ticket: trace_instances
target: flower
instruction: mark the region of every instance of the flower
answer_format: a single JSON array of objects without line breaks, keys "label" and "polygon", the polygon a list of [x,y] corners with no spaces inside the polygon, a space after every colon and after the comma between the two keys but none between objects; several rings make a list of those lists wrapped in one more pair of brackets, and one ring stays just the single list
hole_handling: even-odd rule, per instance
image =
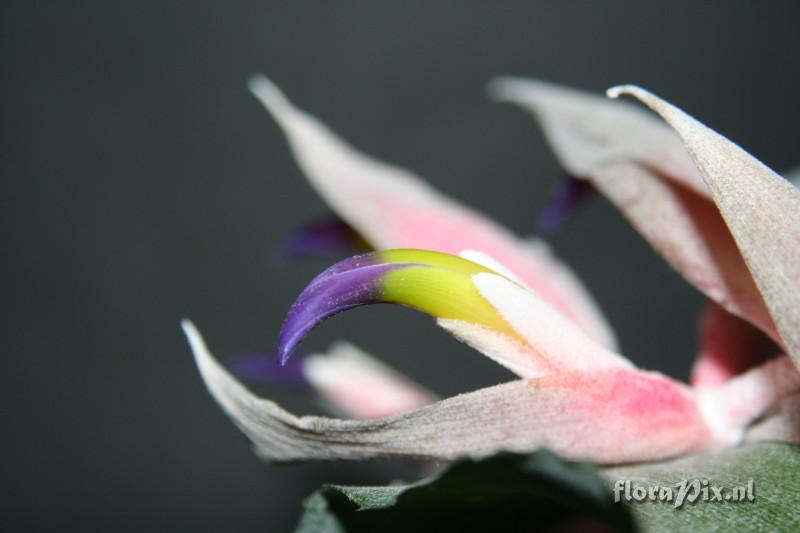
[{"label": "flower", "polygon": [[631,85],[611,89],[608,96],[633,95],[666,120],[674,131],[650,114],[627,104],[532,80],[501,78],[490,86],[493,97],[529,108],[539,119],[563,166],[572,177],[587,181],[611,201],[670,264],[710,299],[691,388],[656,372],[641,371],[618,352],[613,333],[582,284],[540,242],[521,239],[480,214],[441,195],[411,173],[360,154],[315,119],[293,106],[267,78],[255,77],[250,87],[283,129],[303,171],[341,219],[377,251],[341,261],[315,278],[294,303],[281,330],[279,356],[284,363],[307,333],[322,320],[353,307],[375,303],[404,304],[433,316],[441,327],[518,375],[518,380],[441,400],[350,345],[338,345],[329,356],[313,355],[303,362],[304,375],[335,407],[359,419],[298,417],[248,391],[212,357],[192,323],[182,323],[199,369],[212,396],[254,444],[257,454],[272,461],[390,457],[449,459],[464,455],[485,455],[500,449],[527,452],[544,445],[567,457],[606,463],[647,461],[759,439],[799,440],[800,358],[800,191],[734,144],[646,90]]}]

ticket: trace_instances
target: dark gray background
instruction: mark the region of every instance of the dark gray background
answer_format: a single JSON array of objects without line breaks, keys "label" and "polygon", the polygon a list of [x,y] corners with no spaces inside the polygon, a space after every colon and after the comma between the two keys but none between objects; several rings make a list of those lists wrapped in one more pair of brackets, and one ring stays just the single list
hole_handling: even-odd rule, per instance
[{"label": "dark gray background", "polygon": [[[195,319],[218,355],[272,348],[285,310],[324,261],[289,269],[276,265],[274,253],[287,231],[326,210],[297,170],[279,130],[245,88],[245,79],[256,70],[271,76],[296,101],[367,152],[418,171],[443,191],[492,215],[519,233],[529,233],[559,170],[532,119],[518,110],[490,103],[484,96],[485,81],[498,74],[530,75],[597,91],[624,81],[649,87],[735,140],[778,170],[797,163],[798,2],[709,2],[554,2],[520,3],[379,2],[333,3],[4,2],[0,11],[1,96],[0,193],[2,332],[2,495],[0,517],[5,526],[57,529],[183,529],[283,531],[295,523],[302,497],[324,482],[380,482],[411,471],[395,465],[303,465],[278,468],[261,463],[204,391],[177,324],[184,315]],[[626,354],[641,365],[685,377],[695,348],[694,329],[701,298],[664,265],[608,205],[600,200],[578,213],[550,241],[588,284],[619,333]],[[429,319],[403,309],[379,307],[354,312],[323,324],[307,342],[310,348],[323,348],[334,338],[349,338],[445,395],[508,379],[508,374],[436,329]],[[317,411],[312,400],[275,389],[272,396],[302,411]]]}]

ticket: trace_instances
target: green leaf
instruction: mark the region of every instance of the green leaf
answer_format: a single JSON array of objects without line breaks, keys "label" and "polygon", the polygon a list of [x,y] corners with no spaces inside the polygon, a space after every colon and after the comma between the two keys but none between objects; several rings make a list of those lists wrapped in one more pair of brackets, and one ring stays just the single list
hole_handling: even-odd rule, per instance
[{"label": "green leaf", "polygon": [[753,479],[753,501],[702,501],[702,494],[694,504],[686,503],[680,508],[669,502],[633,502],[628,506],[632,511],[640,528],[645,531],[800,531],[800,447],[788,444],[752,444],[736,448],[684,457],[664,462],[607,469],[602,472],[612,488],[617,480],[629,480],[645,486],[672,486],[683,481],[708,480],[708,484],[725,489],[725,495],[734,487],[746,486]]},{"label": "green leaf", "polygon": [[[589,525],[605,525],[608,529],[622,531],[747,531],[751,530],[800,531],[800,447],[787,444],[750,444],[736,448],[684,457],[663,462],[608,468],[598,471],[591,466],[564,461],[546,450],[527,455],[502,453],[486,459],[458,461],[435,475],[413,484],[381,487],[326,486],[304,501],[305,512],[296,531],[335,533],[355,531],[484,530],[580,529]],[[687,501],[678,509],[673,502],[627,502],[615,503],[612,491],[618,479],[645,486],[672,486],[680,482],[706,479],[710,485],[728,490],[753,482],[753,501],[732,502],[702,501],[702,494],[693,504]]]},{"label": "green leaf", "polygon": [[298,532],[390,531],[429,530],[508,530],[581,527],[601,524],[619,531],[633,531],[633,522],[625,506],[614,503],[605,482],[591,466],[564,461],[548,451],[543,450],[529,455],[502,453],[489,458],[460,460],[439,473],[414,484],[382,487],[364,487],[326,486],[304,501],[305,512],[297,528]]}]

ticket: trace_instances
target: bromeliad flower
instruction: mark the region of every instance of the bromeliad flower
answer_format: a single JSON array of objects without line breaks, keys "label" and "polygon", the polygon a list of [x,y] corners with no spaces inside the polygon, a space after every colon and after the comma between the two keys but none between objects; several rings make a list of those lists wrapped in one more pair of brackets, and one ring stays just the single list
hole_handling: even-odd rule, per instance
[{"label": "bromeliad flower", "polygon": [[211,356],[197,330],[187,321],[184,328],[209,391],[264,458],[275,461],[393,457],[451,459],[465,455],[484,455],[499,450],[531,451],[544,445],[567,457],[611,463],[653,460],[700,450],[736,445],[744,439],[798,440],[800,336],[800,192],[735,145],[644,89],[628,86],[613,89],[609,95],[632,94],[662,116],[678,134],[647,113],[627,104],[529,80],[503,79],[492,83],[492,95],[534,111],[567,172],[608,197],[672,266],[711,300],[702,331],[702,346],[691,388],[656,372],[641,371],[619,353],[612,332],[581,283],[537,240],[521,239],[481,215],[441,195],[413,174],[358,153],[309,115],[294,107],[272,83],[258,76],[250,86],[283,129],[303,171],[343,221],[377,251],[347,259],[325,270],[307,286],[290,310],[280,334],[279,357],[285,363],[303,338],[322,320],[357,306],[379,303],[401,304],[433,316],[439,326],[519,376],[518,380],[441,400],[348,344],[338,346],[332,354],[311,356],[302,363],[305,376],[335,407],[359,419],[298,417],[248,391]]}]

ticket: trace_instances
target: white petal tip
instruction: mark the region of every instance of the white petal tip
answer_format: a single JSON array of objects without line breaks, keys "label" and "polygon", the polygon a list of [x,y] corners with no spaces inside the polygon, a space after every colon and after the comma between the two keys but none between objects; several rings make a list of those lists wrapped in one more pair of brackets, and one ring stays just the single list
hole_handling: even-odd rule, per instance
[{"label": "white petal tip", "polygon": [[389,375],[393,373],[388,367],[371,357],[352,344],[342,341],[333,342],[327,354],[315,354],[307,356],[303,362],[303,373],[309,381],[316,386],[336,385],[349,376],[362,374],[366,372]]},{"label": "white petal tip", "polygon": [[327,361],[325,356],[317,355],[313,355],[305,358],[303,362],[302,369],[303,374],[308,381],[319,387],[336,382],[335,369],[331,368],[329,361]]},{"label": "white petal tip", "polygon": [[291,107],[289,101],[283,92],[268,78],[262,74],[254,74],[248,81],[248,88],[270,112],[275,113],[286,110]]},{"label": "white petal tip", "polygon": [[307,380],[317,387],[336,386],[356,376],[371,372],[382,372],[385,367],[362,353],[354,346],[344,343],[340,346],[338,342],[330,350],[327,355],[311,355],[304,358],[302,370]]}]

